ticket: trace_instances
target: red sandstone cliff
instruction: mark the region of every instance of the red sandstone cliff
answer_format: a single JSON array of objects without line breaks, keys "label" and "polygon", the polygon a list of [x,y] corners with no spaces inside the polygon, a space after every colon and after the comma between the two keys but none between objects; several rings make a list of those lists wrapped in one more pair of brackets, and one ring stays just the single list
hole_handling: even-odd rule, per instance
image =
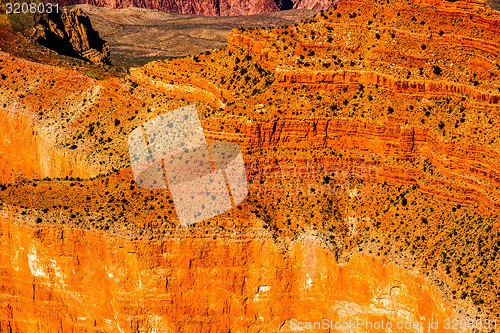
[{"label": "red sandstone cliff", "polygon": [[79,8],[70,10],[63,10],[57,13],[55,12],[45,15],[36,19],[32,37],[36,42],[53,50],[61,54],[82,58],[94,63],[110,63],[109,45],[99,37],[99,34],[93,28],[87,15]]},{"label": "red sandstone cliff", "polygon": [[110,8],[120,8],[135,7],[153,9],[165,12],[214,16],[232,16],[258,14],[273,12],[295,8],[319,10],[323,10],[332,8],[334,4],[339,2],[339,0],[239,0],[224,0],[220,1],[210,0],[168,0],[156,2],[123,0],[114,1],[102,0],[61,0],[61,5],[87,4]]}]

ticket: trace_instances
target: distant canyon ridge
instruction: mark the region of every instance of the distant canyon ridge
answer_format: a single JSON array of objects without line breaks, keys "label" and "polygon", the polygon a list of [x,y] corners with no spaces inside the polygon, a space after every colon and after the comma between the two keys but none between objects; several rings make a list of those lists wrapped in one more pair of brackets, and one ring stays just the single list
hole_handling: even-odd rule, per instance
[{"label": "distant canyon ridge", "polygon": [[232,16],[258,14],[274,12],[291,9],[301,9],[324,10],[330,9],[342,0],[162,0],[156,1],[134,0],[63,0],[58,3],[65,6],[79,4],[84,4],[115,9],[120,8],[135,7],[151,9],[166,12],[184,14],[192,14],[210,16]]}]

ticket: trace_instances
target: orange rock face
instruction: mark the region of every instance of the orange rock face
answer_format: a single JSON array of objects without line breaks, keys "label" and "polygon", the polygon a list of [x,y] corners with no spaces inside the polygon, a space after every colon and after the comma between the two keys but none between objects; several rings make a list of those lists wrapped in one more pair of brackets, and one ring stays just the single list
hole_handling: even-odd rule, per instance
[{"label": "orange rock face", "polygon": [[[227,48],[197,56],[155,62],[130,70],[130,75],[97,75],[95,69],[82,66],[71,69],[45,65],[0,52],[0,181],[1,284],[0,319],[2,331],[27,332],[149,332],[288,332],[299,322],[363,320],[372,323],[422,322],[422,328],[355,327],[352,332],[444,332],[446,320],[499,319],[500,307],[499,151],[497,118],[500,114],[499,14],[478,1],[421,1],[375,2],[348,0],[298,25],[276,29],[233,30]],[[135,128],[158,115],[195,102],[207,140],[237,142],[243,151],[251,193],[237,208],[190,227],[180,228],[170,192],[139,189],[134,183],[127,152],[127,135]],[[436,330],[429,329],[428,321],[441,323]]]}]

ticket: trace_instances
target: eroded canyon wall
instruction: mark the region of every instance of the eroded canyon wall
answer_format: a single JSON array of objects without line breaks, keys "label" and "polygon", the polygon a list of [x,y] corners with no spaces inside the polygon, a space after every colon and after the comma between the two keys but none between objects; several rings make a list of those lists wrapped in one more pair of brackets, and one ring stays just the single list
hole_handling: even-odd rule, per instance
[{"label": "eroded canyon wall", "polygon": [[97,6],[111,8],[120,8],[135,7],[153,9],[165,12],[184,14],[191,14],[213,16],[231,16],[246,15],[266,13],[297,8],[303,9],[324,10],[332,8],[340,0],[225,0],[221,1],[207,0],[168,0],[155,2],[123,0],[114,1],[102,0],[65,0],[60,1],[61,5],[87,4]]},{"label": "eroded canyon wall", "polygon": [[[88,154],[75,151],[75,146],[59,144],[62,138],[67,137],[65,133],[66,125],[55,122],[47,117],[54,116],[66,122],[77,116],[92,104],[92,100],[99,94],[100,87],[91,79],[73,70],[65,69],[39,64],[13,57],[6,53],[0,51],[0,68],[2,84],[0,86],[0,126],[2,133],[0,144],[0,182],[10,182],[30,178],[61,177],[77,177],[86,178],[96,176],[99,172],[99,167],[88,162]],[[72,101],[65,104],[65,112],[60,107],[61,100]],[[45,122],[41,119],[45,115]]]},{"label": "eroded canyon wall", "polygon": [[[337,9],[294,27],[234,32],[230,48],[192,57],[155,62],[120,78],[91,79],[75,70],[63,70],[2,54],[2,91],[5,139],[1,146],[9,157],[1,161],[5,172],[2,182],[19,180],[11,175],[22,173],[28,181],[1,185],[0,263],[4,302],[0,303],[1,329],[17,332],[83,331],[128,332],[155,331],[230,331],[236,330],[289,331],[292,317],[302,321],[358,319],[408,321],[485,317],[498,314],[496,254],[500,245],[496,210],[498,206],[498,145],[494,120],[498,112],[495,57],[498,52],[495,13],[481,12],[480,27],[461,27],[466,43],[448,37],[458,25],[455,15],[438,28],[423,19],[449,19],[410,3],[345,1]],[[128,161],[126,138],[131,130],[158,115],[195,102],[208,140],[237,142],[245,153],[245,163],[259,162],[261,166],[358,163],[380,168],[362,198],[350,190],[342,196],[254,195],[228,214],[189,228],[178,228],[174,205],[166,192],[143,191],[135,186]],[[442,53],[428,61],[446,62],[449,40],[479,54],[472,62],[454,60],[468,71],[487,68],[476,73],[477,84],[464,75],[455,77],[440,63],[443,73],[435,74],[429,62],[419,75],[407,53],[423,51],[421,37],[408,30],[400,33],[401,53],[383,49],[394,40],[384,18],[368,23],[374,16],[368,9],[404,17],[392,24],[420,30],[432,29],[442,40],[424,45]],[[370,57],[364,58],[348,41],[373,33]],[[90,180],[35,180],[45,175],[91,178],[90,167],[109,175]],[[311,179],[257,177],[249,172],[253,184],[289,183]],[[79,163],[52,155],[51,149],[84,158],[87,172],[78,174]],[[346,38],[345,47],[323,47],[331,37]],[[46,157],[61,165],[56,172],[42,172]],[[373,59],[382,53],[390,57],[374,64]],[[381,43],[372,30],[378,25]],[[426,325],[408,332],[425,332]],[[331,180],[321,176],[317,180],[323,184]],[[465,8],[460,18],[469,16]]]},{"label": "eroded canyon wall", "polygon": [[[414,328],[399,332],[429,332],[426,321],[456,318],[451,305],[442,301],[443,295],[415,272],[406,270],[372,257],[358,256],[339,263],[312,231],[290,244],[287,252],[278,246],[269,232],[256,235],[213,232],[211,228],[196,228],[159,239],[131,239],[59,226],[35,226],[21,216],[13,217],[3,209],[0,219],[0,244],[3,250],[0,256],[0,283],[4,300],[0,309],[0,326],[2,331],[23,332],[152,332],[222,332],[252,328],[270,332],[291,332],[289,319],[304,321],[320,321],[325,318],[340,322],[358,319],[373,322],[423,322],[424,331]],[[351,332],[366,332],[364,326]],[[442,328],[431,332],[445,332]]]}]

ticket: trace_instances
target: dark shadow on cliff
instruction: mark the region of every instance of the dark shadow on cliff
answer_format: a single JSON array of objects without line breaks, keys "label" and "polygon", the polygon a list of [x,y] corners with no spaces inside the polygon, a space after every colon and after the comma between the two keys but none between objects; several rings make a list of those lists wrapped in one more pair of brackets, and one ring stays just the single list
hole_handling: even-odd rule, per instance
[{"label": "dark shadow on cliff", "polygon": [[281,0],[279,6],[281,10],[288,10],[293,9],[294,3],[290,0]]}]

